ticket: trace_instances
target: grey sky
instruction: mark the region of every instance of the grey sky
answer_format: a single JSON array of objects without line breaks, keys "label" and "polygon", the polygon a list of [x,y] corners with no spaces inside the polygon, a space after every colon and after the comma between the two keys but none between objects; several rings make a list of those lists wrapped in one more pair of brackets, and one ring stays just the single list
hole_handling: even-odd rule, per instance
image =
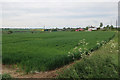
[{"label": "grey sky", "polygon": [[48,0],[45,0],[44,2],[41,0],[41,2],[36,0],[36,1],[31,0],[23,2],[18,0],[13,0],[13,2],[3,2],[2,5],[2,27],[42,27],[44,26],[53,28],[54,27],[85,27],[89,25],[98,26],[101,21],[102,23],[103,21],[104,25],[111,24],[115,25],[115,22],[118,17],[117,18],[118,8],[117,4],[118,6],[117,0],[113,2],[108,2],[108,0],[105,1],[107,2],[95,2],[92,0],[91,1],[91,2],[83,2],[79,0],[72,1],[65,0],[67,1],[53,0],[52,0],[48,2]]}]

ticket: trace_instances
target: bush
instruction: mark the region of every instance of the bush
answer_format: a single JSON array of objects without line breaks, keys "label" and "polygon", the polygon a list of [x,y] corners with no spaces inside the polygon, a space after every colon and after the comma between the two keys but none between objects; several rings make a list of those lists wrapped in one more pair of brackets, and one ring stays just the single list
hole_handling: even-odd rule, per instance
[{"label": "bush", "polygon": [[14,32],[12,31],[8,31],[8,34],[12,34]]},{"label": "bush", "polygon": [[6,73],[2,75],[2,80],[12,80],[12,77],[10,76],[11,75]]},{"label": "bush", "polygon": [[80,62],[77,63],[70,68],[66,70],[63,71],[65,72],[59,73],[58,79],[59,78],[70,78],[74,79],[77,78],[114,78],[118,77],[118,69],[117,65],[116,65],[111,61],[113,60],[112,57],[105,55],[104,56],[106,57],[104,57],[100,55],[95,55],[97,56],[94,56],[90,58],[85,58]]}]

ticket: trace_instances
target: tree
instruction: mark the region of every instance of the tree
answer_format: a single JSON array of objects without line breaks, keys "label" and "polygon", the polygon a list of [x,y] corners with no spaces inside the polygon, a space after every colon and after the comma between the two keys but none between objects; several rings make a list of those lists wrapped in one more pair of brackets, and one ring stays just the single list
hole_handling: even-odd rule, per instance
[{"label": "tree", "polygon": [[64,27],[63,30],[64,31],[67,29]]},{"label": "tree", "polygon": [[113,29],[114,28],[112,24],[110,27],[110,29]]},{"label": "tree", "polygon": [[108,28],[106,29],[109,29],[109,25],[105,26]]},{"label": "tree", "polygon": [[118,28],[117,28],[119,32],[120,30],[119,26]]},{"label": "tree", "polygon": [[9,32],[8,30],[8,34],[12,34],[14,32],[10,30]]},{"label": "tree", "polygon": [[103,25],[102,21],[100,24],[100,27],[104,26]]},{"label": "tree", "polygon": [[71,31],[75,31],[76,29],[75,28],[71,28]]},{"label": "tree", "polygon": [[52,31],[57,31],[57,29],[52,29]]},{"label": "tree", "polygon": [[69,26],[67,29],[71,29]]},{"label": "tree", "polygon": [[68,26],[67,31],[71,31],[71,28],[69,27]]},{"label": "tree", "polygon": [[62,29],[67,29],[65,27]]},{"label": "tree", "polygon": [[56,31],[58,31],[58,28],[56,26]]},{"label": "tree", "polygon": [[88,26],[84,29],[87,30],[88,30]]}]

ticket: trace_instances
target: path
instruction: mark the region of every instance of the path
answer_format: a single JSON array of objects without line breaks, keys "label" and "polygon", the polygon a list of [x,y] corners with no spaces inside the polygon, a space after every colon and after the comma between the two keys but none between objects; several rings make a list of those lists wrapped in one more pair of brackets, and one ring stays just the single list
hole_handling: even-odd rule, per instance
[{"label": "path", "polygon": [[22,72],[17,72],[17,69],[13,69],[13,68],[9,66],[10,67],[3,65],[2,66],[2,73],[7,73],[11,75],[12,77],[17,78],[53,78],[57,76],[58,75],[57,72],[61,71],[63,69],[69,68],[71,66],[76,62],[81,60],[76,60],[78,61],[75,61],[69,64],[62,67],[58,68],[54,70],[42,72],[30,74],[25,74]]}]

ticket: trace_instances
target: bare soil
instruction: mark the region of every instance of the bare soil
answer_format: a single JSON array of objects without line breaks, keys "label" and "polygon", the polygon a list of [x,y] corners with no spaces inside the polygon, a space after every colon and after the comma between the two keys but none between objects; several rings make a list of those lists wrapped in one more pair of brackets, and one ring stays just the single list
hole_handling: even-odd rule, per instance
[{"label": "bare soil", "polygon": [[[14,67],[14,69],[12,66],[2,65],[2,74],[6,73],[10,74],[13,78],[55,78],[58,74],[58,72],[60,72],[64,69],[66,69],[73,65],[73,64],[77,61],[73,62],[69,64],[62,67],[58,68],[54,70],[42,72],[40,72],[25,74],[25,73],[21,71],[17,68]],[[78,61],[79,61],[79,60],[78,59]]]}]

